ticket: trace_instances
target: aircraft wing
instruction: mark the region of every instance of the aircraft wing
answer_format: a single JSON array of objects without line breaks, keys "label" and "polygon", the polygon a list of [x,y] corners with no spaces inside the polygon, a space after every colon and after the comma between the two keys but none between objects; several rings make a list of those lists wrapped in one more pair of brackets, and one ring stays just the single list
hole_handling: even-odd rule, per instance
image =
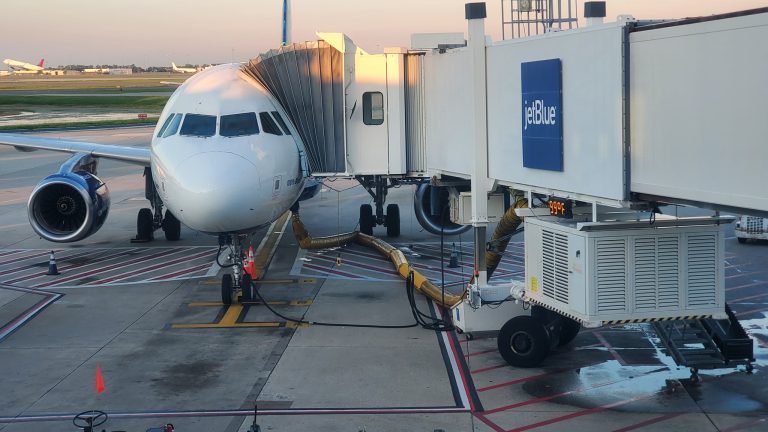
[{"label": "aircraft wing", "polygon": [[69,153],[87,153],[95,157],[111,159],[144,166],[150,166],[150,149],[124,146],[94,143],[70,140],[64,140],[56,138],[38,137],[16,134],[0,134],[0,145],[7,145],[12,146],[21,151],[48,150]]}]

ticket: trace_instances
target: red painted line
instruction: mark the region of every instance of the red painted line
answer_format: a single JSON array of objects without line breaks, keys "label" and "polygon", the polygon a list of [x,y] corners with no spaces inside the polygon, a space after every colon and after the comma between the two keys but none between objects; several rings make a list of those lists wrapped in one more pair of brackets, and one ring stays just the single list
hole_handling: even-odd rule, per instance
[{"label": "red painted line", "polygon": [[612,432],[627,432],[645,427],[651,425],[655,424],[686,414],[681,412],[677,413],[671,413],[652,418],[641,422],[618,429],[617,429]]},{"label": "red painted line", "polygon": [[498,350],[496,349],[491,349],[487,350],[481,351],[465,354],[465,357],[470,357],[483,354],[494,352],[498,352]]},{"label": "red painted line", "polygon": [[[0,262],[0,266],[7,264],[11,264],[26,261],[30,259],[49,255],[50,251],[38,253],[36,254],[30,255],[16,259]],[[0,275],[9,274],[18,271],[16,267],[11,269],[0,272]]]},{"label": "red painted line", "polygon": [[[183,262],[192,260],[203,257],[210,254],[210,251],[206,250],[206,251],[196,253],[191,255],[185,256],[161,263],[138,269],[126,272],[105,279],[101,279],[82,285],[85,286],[90,286],[110,283],[119,280],[123,280],[136,275],[145,274],[160,269],[172,266]],[[210,261],[207,265],[211,265]]]},{"label": "red painted line", "polygon": [[473,413],[474,416],[480,420],[489,427],[495,432],[506,432],[505,430],[489,419],[484,415],[480,413]]},{"label": "red painted line", "polygon": [[364,279],[363,277],[354,274],[332,269],[314,265],[313,264],[303,263],[303,267],[312,269],[313,270],[329,274],[333,274],[347,277],[353,279]]},{"label": "red painted line", "polygon": [[[89,262],[77,264],[59,266],[58,268],[60,272],[65,272],[74,269],[102,262],[108,261],[116,257],[130,254],[130,251],[124,251],[103,257],[95,258]],[[29,275],[6,281],[4,282],[10,284],[21,281],[29,281],[48,276],[45,272],[41,272],[36,275]],[[81,254],[77,254],[63,258],[61,261],[68,259],[75,258],[92,254],[95,251],[92,251]],[[97,249],[95,254],[98,254],[102,249]]]},{"label": "red painted line", "polygon": [[171,279],[177,276],[182,275],[186,273],[191,273],[211,267],[211,263],[205,263],[200,265],[189,268],[183,269],[176,272],[156,277],[146,280],[151,281]]},{"label": "red painted line", "polygon": [[759,282],[754,282],[749,284],[741,285],[739,286],[726,288],[725,291],[731,291],[744,288],[760,285],[764,285],[768,284],[768,282],[764,281],[757,281]]},{"label": "red painted line", "polygon": [[464,393],[465,394],[470,405],[471,412],[475,412],[476,410],[473,399],[470,394],[469,390],[468,379],[463,372],[459,362],[459,357],[458,350],[451,335],[446,335],[446,339],[448,339],[454,359],[456,365],[457,371],[461,379]]},{"label": "red painted line", "polygon": [[623,358],[618,352],[606,339],[600,331],[592,332],[602,345],[606,347],[613,357],[619,364],[623,366],[627,366],[627,364]]},{"label": "red painted line", "polygon": [[[573,394],[580,393],[585,391],[608,386],[631,379],[631,378],[620,379],[596,384],[590,386],[582,387],[576,389],[541,397],[519,402],[485,411],[484,414],[487,415],[523,406],[530,405],[554,399]],[[639,375],[640,376],[649,375],[663,370],[667,370],[667,367],[645,372]]]},{"label": "red painted line", "polygon": [[736,304],[737,302],[741,302],[741,301],[754,299],[768,296],[768,293],[759,293],[761,294],[756,294],[739,298],[735,299],[730,299],[728,302],[731,304]]},{"label": "red painted line", "polygon": [[482,368],[470,371],[471,374],[476,374],[484,372],[501,368],[510,366],[506,363],[502,363],[504,364],[500,364],[493,366]]},{"label": "red painted line", "polygon": [[721,432],[731,432],[748,429],[753,430],[751,427],[761,423],[767,422],[765,421],[768,420],[768,416],[760,417],[759,418],[740,423],[726,429],[722,429]]},{"label": "red painted line", "polygon": [[0,252],[0,257],[8,256],[11,255],[19,253],[26,251],[22,249],[18,250],[11,250]]},{"label": "red painted line", "polygon": [[[5,276],[25,271],[34,270],[40,266],[37,264],[30,264],[18,267],[7,270],[0,272],[0,276]],[[93,253],[93,251],[86,251],[67,256],[65,258],[57,257],[58,260],[61,261],[65,259],[75,258],[87,255]],[[29,280],[29,275],[16,279],[4,281],[6,283],[11,284],[18,281],[23,280]],[[45,272],[40,274],[45,275]],[[47,273],[47,267],[46,270]]]},{"label": "red painted line", "polygon": [[766,311],[766,305],[761,306],[761,307],[749,310],[743,311],[738,311],[734,310],[734,311],[737,316],[737,317],[750,314],[753,313],[763,312],[768,312],[768,311]]},{"label": "red painted line", "polygon": [[593,366],[603,362],[598,362],[574,368],[562,368],[544,372],[542,373],[528,376],[501,383],[494,384],[490,386],[484,387],[477,390],[478,392],[482,392],[492,390],[517,384],[530,381],[536,380],[546,376],[554,375],[566,372],[573,371],[587,367]]},{"label": "red painted line", "polygon": [[541,427],[584,416],[600,412],[619,406],[625,405],[629,403],[648,398],[654,396],[657,392],[636,396],[632,398],[612,403],[599,406],[553,418],[524,426],[512,429],[506,432],[520,432],[538,428]]},{"label": "red painted line", "polygon": [[37,288],[46,287],[56,285],[60,285],[64,283],[84,277],[102,273],[112,270],[123,268],[128,266],[134,264],[173,254],[184,251],[185,252],[191,248],[182,248],[178,249],[174,248],[170,248],[157,253],[129,260],[122,263],[115,264],[62,278],[58,278],[54,280],[38,285]]}]

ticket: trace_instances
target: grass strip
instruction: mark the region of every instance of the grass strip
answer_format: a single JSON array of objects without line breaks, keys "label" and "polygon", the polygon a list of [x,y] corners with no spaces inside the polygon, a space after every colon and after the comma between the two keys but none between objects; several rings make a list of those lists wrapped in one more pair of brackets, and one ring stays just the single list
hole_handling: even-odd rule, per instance
[{"label": "grass strip", "polygon": [[134,119],[112,120],[89,121],[79,122],[73,122],[47,123],[23,125],[8,125],[0,126],[0,131],[23,131],[45,129],[75,129],[92,127],[111,126],[140,125],[144,125],[151,126],[157,124],[157,118],[148,118],[146,119]]},{"label": "grass strip", "polygon": [[101,107],[124,108],[163,108],[169,98],[166,96],[8,96],[0,95],[0,107],[12,105],[27,106],[75,107]]}]

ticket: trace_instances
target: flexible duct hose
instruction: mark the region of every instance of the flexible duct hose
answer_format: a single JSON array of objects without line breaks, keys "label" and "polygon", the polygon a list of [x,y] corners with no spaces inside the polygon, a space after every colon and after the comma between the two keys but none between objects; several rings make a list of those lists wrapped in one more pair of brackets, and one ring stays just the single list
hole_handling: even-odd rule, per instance
[{"label": "flexible duct hose", "polygon": [[298,213],[292,213],[292,225],[295,236],[301,249],[321,249],[341,246],[352,241],[364,246],[374,249],[391,260],[398,273],[403,279],[407,278],[409,273],[413,272],[415,289],[442,306],[450,308],[458,303],[462,297],[451,293],[445,293],[420,273],[412,268],[401,251],[380,239],[354,231],[329,237],[312,238],[301,221]]},{"label": "flexible duct hose", "polygon": [[519,217],[515,212],[515,209],[528,207],[528,201],[525,199],[518,199],[506,212],[498,224],[492,236],[491,241],[496,246],[491,250],[487,250],[485,253],[487,274],[487,278],[490,279],[501,260],[503,254],[510,240],[512,234],[519,226],[523,222],[523,218]]}]

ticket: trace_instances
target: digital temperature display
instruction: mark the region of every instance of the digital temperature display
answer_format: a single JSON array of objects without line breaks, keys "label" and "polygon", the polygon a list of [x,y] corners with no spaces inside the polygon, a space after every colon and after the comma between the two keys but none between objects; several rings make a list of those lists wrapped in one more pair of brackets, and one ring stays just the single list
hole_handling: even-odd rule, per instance
[{"label": "digital temperature display", "polygon": [[549,211],[550,209],[550,215],[556,216],[564,218],[573,218],[573,204],[571,200],[555,198],[550,198],[548,201]]}]

